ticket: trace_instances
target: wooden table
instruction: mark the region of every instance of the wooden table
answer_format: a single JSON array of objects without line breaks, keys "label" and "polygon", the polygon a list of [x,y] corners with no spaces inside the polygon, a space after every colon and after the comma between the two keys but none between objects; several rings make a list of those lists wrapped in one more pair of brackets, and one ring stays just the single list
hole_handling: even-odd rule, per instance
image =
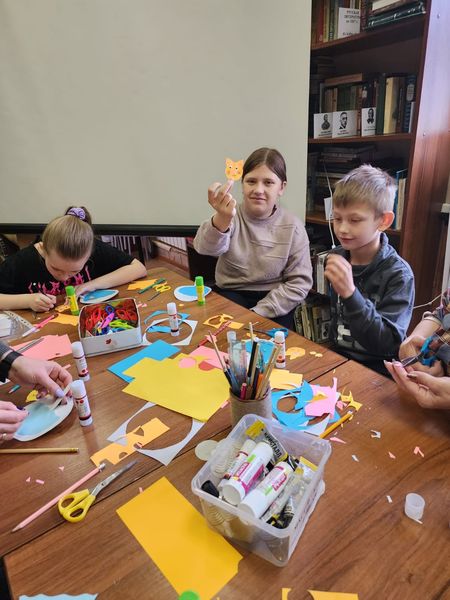
[{"label": "wooden table", "polygon": [[[75,410],[56,428],[44,436],[30,443],[34,447],[79,447],[79,454],[51,455],[2,455],[0,459],[0,493],[2,509],[0,519],[0,557],[64,523],[56,509],[51,509],[20,531],[11,534],[11,529],[30,514],[90,471],[94,466],[88,457],[108,444],[107,437],[122,423],[143,406],[146,402],[122,392],[125,382],[106,370],[108,366],[137,351],[132,349],[88,358],[91,379],[86,385],[94,421],[91,427],[81,428]],[[242,324],[258,320],[258,327],[269,328],[273,323],[211,292],[207,297],[205,306],[200,307],[194,302],[178,306],[198,322],[191,344],[180,349],[188,352],[193,350],[209,329],[201,324],[211,316],[226,313]],[[288,338],[287,347],[301,345],[307,351],[305,356],[289,362],[290,370],[302,372],[308,380],[331,370],[347,361],[343,357],[291,333]],[[182,440],[190,429],[192,419],[156,405],[130,423],[129,430],[154,417],[158,417],[170,427],[169,431],[148,445],[147,449],[163,448]],[[156,309],[165,309],[167,302],[174,300],[173,291],[179,285],[193,284],[185,278],[167,269],[160,268],[149,271],[150,278],[165,277],[172,289],[149,301],[153,291],[142,294],[128,291],[124,285],[120,297],[133,297],[148,306],[140,308],[142,320]],[[96,504],[162,466],[159,462],[136,453],[138,464],[105,489]],[[224,408],[216,413],[187,445],[183,453],[195,447],[201,439],[207,439],[230,427],[229,408]],[[77,328],[50,322],[42,331],[43,335],[68,333],[72,341],[78,339]],[[7,394],[12,385],[0,386],[0,399],[13,400],[20,405],[24,404],[28,390],[22,388],[12,395]],[[148,335],[149,341],[164,339],[169,342],[175,341],[168,334],[154,333]],[[57,360],[62,364],[72,363],[71,375],[76,376],[73,358],[68,355]],[[218,345],[226,351],[226,333],[218,335]],[[11,441],[2,447],[21,447],[21,442]],[[323,352],[323,357],[319,359],[308,353],[315,350]],[[180,337],[186,333],[188,326],[182,324]],[[30,341],[40,335],[36,333],[23,339]],[[103,478],[102,474],[91,481],[92,485]],[[35,484],[36,478],[45,481],[44,485]],[[23,311],[23,315],[32,320],[31,313]],[[105,473],[111,472],[116,467],[108,467]]]},{"label": "wooden table", "polygon": [[[450,598],[448,556],[449,523],[448,500],[450,466],[449,439],[450,431],[449,422],[442,413],[422,410],[399,395],[393,382],[353,362],[348,362],[313,380],[323,385],[331,385],[333,375],[338,378],[340,389],[351,390],[355,399],[363,403],[359,413],[335,433],[347,444],[333,443],[333,451],[325,469],[326,490],[311,517],[287,566],[279,568],[246,551],[237,575],[216,595],[220,600],[253,599],[310,600],[309,589],[358,593],[360,600],[414,600],[443,599]],[[176,600],[177,594],[115,513],[116,509],[164,475],[200,510],[198,498],[191,493],[190,481],[202,465],[191,450],[176,458],[167,468],[156,469],[94,506],[87,520],[75,526],[65,523],[6,556],[7,573],[14,599],[20,594],[97,592],[99,599],[122,600],[141,598],[152,600]],[[403,510],[405,494],[412,491],[422,494],[427,501],[422,525],[404,517]],[[371,430],[381,431],[381,439],[371,438]],[[415,446],[421,447],[425,458],[413,453]],[[282,595],[282,588],[291,588],[290,596]]]}]

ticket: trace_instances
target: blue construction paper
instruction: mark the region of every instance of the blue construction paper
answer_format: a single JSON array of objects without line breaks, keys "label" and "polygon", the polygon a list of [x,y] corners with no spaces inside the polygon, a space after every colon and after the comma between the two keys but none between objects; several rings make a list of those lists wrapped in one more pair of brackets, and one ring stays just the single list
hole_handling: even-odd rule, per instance
[{"label": "blue construction paper", "polygon": [[[259,340],[259,347],[262,353],[265,366],[269,360],[274,347],[274,345],[271,341],[265,340]],[[252,342],[253,341],[249,340],[245,342],[247,352],[251,354],[252,346]]]},{"label": "blue construction paper", "polygon": [[70,594],[58,594],[55,596],[47,596],[47,594],[39,594],[36,596],[19,596],[19,600],[80,600],[95,600],[99,594],[79,594],[75,596],[71,596]]},{"label": "blue construction paper", "polygon": [[[301,387],[286,391],[284,390],[272,392],[272,411],[280,423],[285,425],[290,428],[295,429],[304,428],[308,426],[304,424],[310,419],[304,414],[303,408],[314,396],[312,388],[308,382],[304,381]],[[287,412],[283,411],[278,408],[278,403],[280,399],[287,396],[292,396],[296,398],[296,402],[294,408],[295,412]]]},{"label": "blue construction paper", "polygon": [[[191,297],[191,300],[197,300],[197,289],[195,285],[191,285],[193,286],[181,286],[177,288],[177,291],[181,294]],[[204,296],[211,292],[211,288],[207,286],[204,286]]]},{"label": "blue construction paper", "polygon": [[133,378],[124,374],[125,371],[130,368],[142,359],[146,357],[159,361],[161,361],[179,352],[179,348],[173,346],[162,340],[158,340],[153,343],[145,347],[138,352],[108,367],[108,370],[127,382],[131,382]]},{"label": "blue construction paper", "polygon": [[95,290],[87,293],[81,296],[81,300],[84,302],[89,301],[95,299],[102,300],[100,299],[107,297],[105,296],[111,297],[111,294],[114,293],[117,295],[118,290],[108,289],[103,289],[99,290]]},{"label": "blue construction paper", "polygon": [[20,426],[16,433],[21,436],[25,436],[36,435],[50,427],[58,421],[58,416],[53,409],[51,409],[43,403],[39,402],[34,402],[27,406],[27,408],[29,414]]}]

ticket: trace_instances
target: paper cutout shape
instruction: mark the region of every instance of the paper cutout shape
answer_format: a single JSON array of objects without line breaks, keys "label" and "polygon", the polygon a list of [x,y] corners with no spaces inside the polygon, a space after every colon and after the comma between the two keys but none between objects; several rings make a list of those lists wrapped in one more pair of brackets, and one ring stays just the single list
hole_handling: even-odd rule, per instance
[{"label": "paper cutout shape", "polygon": [[33,402],[37,400],[37,398],[38,390],[33,390],[27,395],[26,400],[26,402]]},{"label": "paper cutout shape", "polygon": [[59,313],[57,317],[52,321],[55,323],[59,323],[67,325],[75,326],[76,327],[78,325],[79,317],[74,315]]},{"label": "paper cutout shape", "polygon": [[393,501],[390,495],[386,495],[386,497],[389,503],[393,503]]},{"label": "paper cutout shape", "polygon": [[292,347],[285,350],[287,351],[285,352],[286,356],[293,360],[294,359],[305,356],[306,350],[300,347]]},{"label": "paper cutout shape", "polygon": [[[57,357],[73,354],[70,340],[67,334],[61,336],[57,335],[48,335],[44,336],[41,342],[31,347],[23,353],[26,357],[36,358],[44,360],[51,360]],[[25,342],[12,347],[16,350],[20,351],[20,348],[30,342]]]},{"label": "paper cutout shape", "polygon": [[124,373],[134,378],[123,391],[129,394],[192,417],[201,421],[206,421],[216,412],[228,397],[229,393],[227,381],[222,372],[217,369],[204,371],[197,368],[187,369],[179,369],[177,361],[169,359],[159,362],[149,358],[145,358]]},{"label": "paper cutout shape", "polygon": [[[174,297],[183,302],[197,301],[197,290],[195,285],[190,286],[181,286],[177,287],[174,291]],[[204,297],[211,292],[211,288],[207,286],[204,286]]]},{"label": "paper cutout shape", "polygon": [[[237,574],[239,562],[243,557],[232,545],[221,536],[209,528],[205,519],[167,479],[163,477],[117,510],[117,514],[176,591],[179,594],[188,589],[195,589],[201,598],[212,598]],[[147,515],[158,515],[150,520]],[[167,543],[168,540],[176,540],[176,543]]]},{"label": "paper cutout shape", "polygon": [[352,408],[354,408],[356,412],[357,411],[361,408],[362,404],[354,400],[351,391],[347,396],[341,393],[340,399],[347,404],[347,409]]},{"label": "paper cutout shape", "polygon": [[355,462],[359,462],[359,460],[357,456],[353,454],[352,453],[352,458]]},{"label": "paper cutout shape", "polygon": [[242,159],[234,162],[231,158],[226,158],[225,162],[226,166],[225,171],[225,175],[228,180],[237,181],[241,179],[243,172],[243,168],[244,162]]},{"label": "paper cutout shape", "polygon": [[129,290],[140,290],[152,285],[158,280],[156,279],[147,279],[145,280],[141,280],[130,283],[127,288]]},{"label": "paper cutout shape", "polygon": [[121,443],[114,442],[94,454],[90,457],[96,466],[98,466],[107,459],[113,466],[136,451],[138,445],[143,446],[150,442],[169,430],[169,428],[156,417],[144,424],[139,426],[131,432],[125,435]]},{"label": "paper cutout shape", "polygon": [[42,436],[62,422],[70,413],[73,407],[73,398],[67,397],[67,404],[59,404],[56,408],[52,409],[41,402],[36,402],[30,403],[27,407],[28,415],[21,424],[19,428],[14,435],[14,439],[25,442],[30,441]]},{"label": "paper cutout shape", "polygon": [[[181,318],[181,322],[187,324],[191,328],[190,332],[188,336],[180,340],[174,337],[173,339],[179,341],[174,341],[172,345],[180,346],[189,345],[198,322],[193,320],[186,319],[179,315]],[[147,328],[146,333],[152,333],[158,331],[165,333],[170,333],[170,327],[166,326],[159,326],[159,323],[166,322],[170,321],[168,315],[167,317],[153,321]]]},{"label": "paper cutout shape", "polygon": [[106,289],[108,290],[96,290],[88,293],[82,296],[80,296],[79,301],[83,304],[94,304],[107,301],[113,298],[120,293],[118,290]]},{"label": "paper cutout shape", "polygon": [[396,456],[392,453],[389,451],[388,453],[390,458],[392,459],[396,459]]},{"label": "paper cutout shape", "polygon": [[336,436],[334,436],[328,439],[331,441],[334,441],[339,443],[346,444],[347,442],[341,439]]},{"label": "paper cutout shape", "polygon": [[207,326],[207,327],[211,327],[215,329],[219,329],[226,321],[232,321],[233,317],[229,315],[223,313],[221,314],[212,316],[207,319],[203,324]]},{"label": "paper cutout shape", "polygon": [[[173,459],[187,444],[198,432],[202,428],[205,423],[194,419],[193,418],[190,432],[179,442],[167,447],[153,450],[141,449],[137,449],[138,452],[156,460],[167,466]],[[152,403],[148,402],[131,416],[128,420],[123,423],[108,437],[108,441],[114,442],[117,441],[120,443],[127,431],[127,427],[134,417],[143,411],[155,405]]]},{"label": "paper cutout shape", "polygon": [[288,600],[288,595],[292,588],[282,588],[282,595],[281,600]]},{"label": "paper cutout shape", "polygon": [[358,600],[359,597],[358,594],[352,593],[328,592],[319,591],[315,590],[307,590],[312,596],[314,600]]},{"label": "paper cutout shape", "polygon": [[69,594],[58,594],[55,596],[47,596],[47,594],[39,594],[36,596],[19,596],[19,600],[95,600],[99,594],[77,594],[76,596],[72,596]]},{"label": "paper cutout shape", "polygon": [[322,399],[309,402],[305,408],[305,414],[308,416],[321,416],[325,414],[334,415],[336,403],[338,399],[337,384],[337,379],[333,377],[333,387],[313,385],[311,386],[315,397],[316,396],[320,395]]},{"label": "paper cutout shape", "polygon": [[179,350],[172,345],[162,340],[157,340],[136,353],[120,361],[111,365],[108,370],[127,382],[133,381],[131,377],[125,374],[126,371],[141,360],[146,357],[159,361],[163,360],[177,353]]},{"label": "paper cutout shape", "polygon": [[[312,399],[313,395],[312,389],[308,382],[305,381],[302,386],[287,393],[283,391],[277,392],[272,392],[272,412],[281,423],[292,429],[297,429],[308,424],[304,414],[303,409],[307,402]],[[286,396],[291,396],[295,398],[296,402],[293,410],[297,412],[286,412],[278,408],[279,401]]]},{"label": "paper cutout shape", "polygon": [[289,390],[293,388],[298,387],[302,384],[303,376],[302,374],[292,373],[286,369],[280,369],[274,368],[270,376],[270,384],[273,389],[278,389]]},{"label": "paper cutout shape", "polygon": [[[222,368],[220,364],[217,356],[214,349],[206,346],[203,346],[196,349],[189,354],[188,357],[203,357],[204,361],[213,366],[220,369]],[[227,353],[220,351],[219,350],[219,354],[222,360],[228,357]],[[201,362],[198,367],[201,368]],[[182,366],[181,364],[178,366]]]},{"label": "paper cutout shape", "polygon": [[416,455],[420,455],[423,459],[424,458],[424,454],[421,450],[420,447],[416,446],[414,450],[414,454]]},{"label": "paper cutout shape", "polygon": [[371,438],[381,439],[381,432],[374,430],[370,430],[371,432]]}]

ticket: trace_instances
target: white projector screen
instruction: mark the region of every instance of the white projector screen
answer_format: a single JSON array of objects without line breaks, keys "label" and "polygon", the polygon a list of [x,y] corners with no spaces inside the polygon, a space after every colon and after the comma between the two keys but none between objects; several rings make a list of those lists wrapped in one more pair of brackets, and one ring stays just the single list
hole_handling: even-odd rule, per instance
[{"label": "white projector screen", "polygon": [[[307,140],[307,111],[309,82],[310,0],[0,0],[0,231],[8,230],[7,224],[42,224],[63,213],[68,205],[86,205],[93,214],[94,224],[113,224],[124,228],[135,226],[156,234],[164,225],[173,231],[198,224],[211,214],[206,191],[212,181],[225,181],[225,157],[239,160],[260,146],[277,147],[287,159],[288,187],[282,201],[285,206],[303,218],[305,204]],[[236,197],[241,199],[240,184],[235,186]]]}]

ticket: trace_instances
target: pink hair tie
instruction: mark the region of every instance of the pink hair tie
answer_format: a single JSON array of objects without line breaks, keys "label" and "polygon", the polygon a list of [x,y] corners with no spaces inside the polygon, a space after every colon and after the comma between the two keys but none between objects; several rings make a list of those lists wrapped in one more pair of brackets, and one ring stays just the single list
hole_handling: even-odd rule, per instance
[{"label": "pink hair tie", "polygon": [[84,221],[86,217],[85,211],[82,208],[76,207],[69,209],[67,213],[65,214],[78,217],[80,220]]}]

